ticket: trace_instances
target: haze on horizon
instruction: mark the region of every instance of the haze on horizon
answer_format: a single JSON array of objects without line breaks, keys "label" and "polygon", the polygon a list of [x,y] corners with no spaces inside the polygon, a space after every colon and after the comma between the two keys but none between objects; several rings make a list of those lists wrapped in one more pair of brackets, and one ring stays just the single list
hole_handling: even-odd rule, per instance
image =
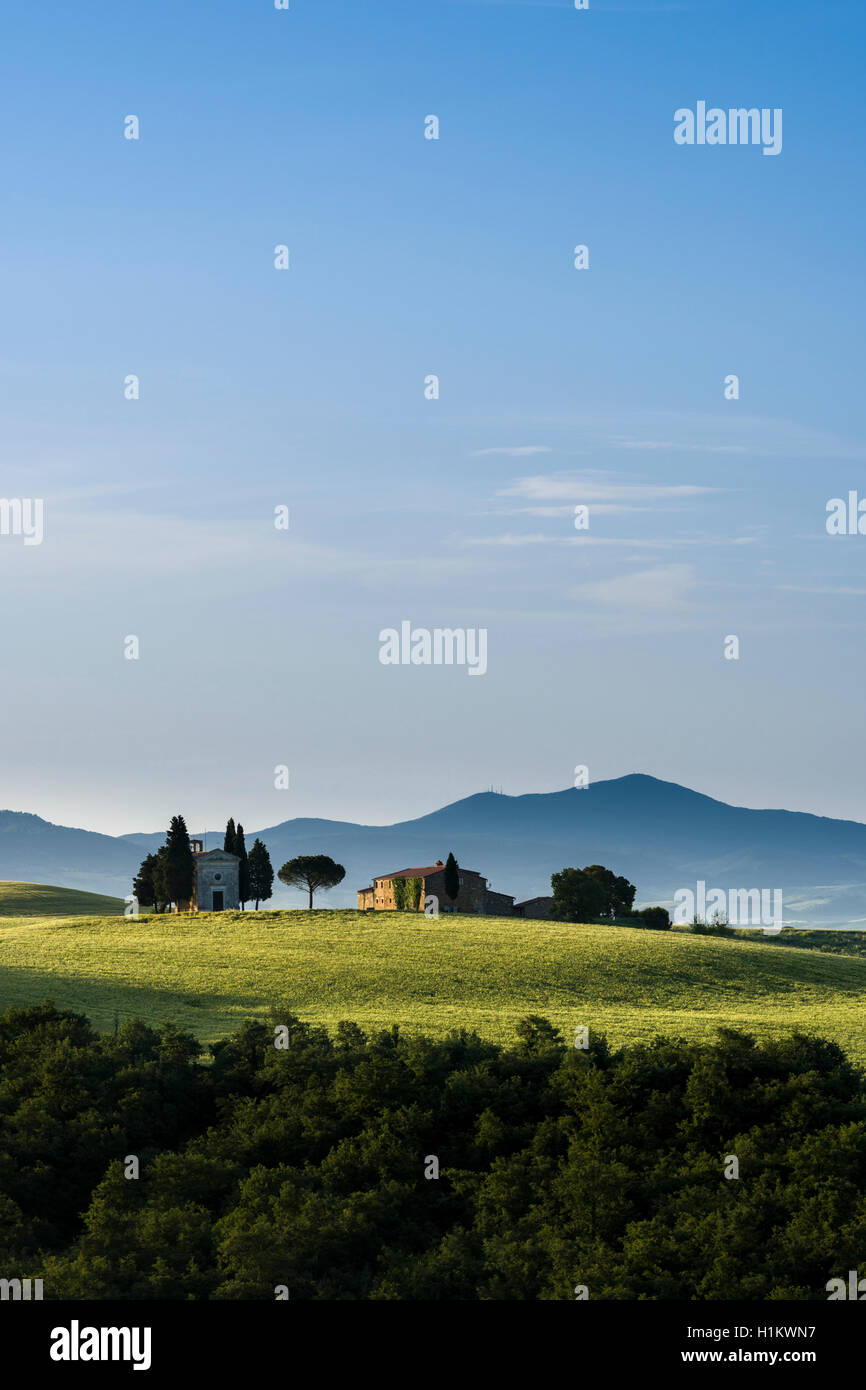
[{"label": "haze on horizon", "polygon": [[[515,801],[525,796],[554,794],[574,788],[549,788],[546,792],[510,793],[498,788],[491,787],[467,794],[452,802],[422,808],[416,812],[387,821],[353,821],[345,816],[321,817],[306,817],[302,811],[287,818],[288,823],[294,820],[320,819],[336,823],[386,829],[396,825],[406,824],[475,797],[500,796]],[[160,834],[166,829],[171,813],[166,812],[159,824],[146,826],[138,825],[128,830],[109,830],[96,826],[76,824],[67,828],[92,831],[118,836],[141,834]],[[697,788],[692,788],[653,777],[649,774],[632,774],[601,780],[595,784],[631,782],[639,778],[655,782],[661,787],[696,793],[718,801],[723,800]],[[206,836],[206,847],[211,847],[224,836],[225,827],[221,822],[215,826],[191,820],[181,806],[180,813],[184,815],[190,835]],[[260,823],[245,824],[246,838],[286,822]],[[772,806],[743,807],[738,803],[724,803],[744,809],[775,811],[788,811],[795,808]],[[865,823],[862,817],[832,818]],[[15,808],[0,808],[0,815],[10,811],[15,812]],[[810,815],[808,808],[796,808]],[[50,822],[51,817],[42,817]]]}]

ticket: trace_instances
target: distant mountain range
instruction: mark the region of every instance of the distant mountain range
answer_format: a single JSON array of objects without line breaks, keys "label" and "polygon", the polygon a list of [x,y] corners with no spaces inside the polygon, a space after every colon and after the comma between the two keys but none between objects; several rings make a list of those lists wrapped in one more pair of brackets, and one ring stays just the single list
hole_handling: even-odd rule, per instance
[{"label": "distant mountain range", "polygon": [[[709,888],[783,888],[786,921],[812,925],[850,925],[866,928],[866,824],[799,813],[735,807],[675,784],[636,774],[559,792],[512,797],[490,792],[473,795],[419,818],[389,826],[369,826],[305,817],[246,833],[248,848],[256,834],[267,844],[275,870],[296,854],[326,852],[347,868],[344,884],[318,900],[320,906],[355,906],[355,890],[370,883],[372,876],[430,863],[453,851],[460,863],[485,875],[493,888],[521,899],[550,892],[550,874],[568,865],[605,864],[638,885],[638,903],[672,903],[674,892],[704,879]],[[124,896],[143,856],[164,842],[164,831],[114,836],[54,825],[31,814],[0,811],[0,879],[46,883]],[[277,885],[270,905],[303,905],[304,898]],[[209,848],[222,843],[222,837],[210,832]]]}]

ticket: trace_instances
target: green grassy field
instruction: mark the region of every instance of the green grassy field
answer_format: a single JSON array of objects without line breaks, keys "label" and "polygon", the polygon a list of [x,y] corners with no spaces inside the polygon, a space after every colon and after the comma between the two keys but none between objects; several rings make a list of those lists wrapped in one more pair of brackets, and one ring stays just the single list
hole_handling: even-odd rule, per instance
[{"label": "green grassy field", "polygon": [[0,881],[0,918],[13,917],[123,916],[125,902],[121,899],[99,894],[48,885],[7,881]]},{"label": "green grassy field", "polygon": [[576,1024],[606,1033],[615,1046],[662,1032],[692,1038],[710,1036],[717,1026],[734,1026],[762,1035],[797,1027],[833,1038],[865,1064],[864,1004],[866,958],[780,948],[772,943],[607,926],[585,926],[491,918],[432,919],[401,913],[364,915],[348,910],[205,914],[134,919],[30,917],[0,919],[0,1008],[52,998],[58,1006],[87,1013],[99,1030],[110,1030],[115,1015],[157,1022],[170,1019],[205,1043],[225,1035],[247,1017],[262,1017],[273,1005],[329,1026],[348,1018],[367,1028],[399,1023],[409,1030],[439,1034],[453,1027],[470,1027],[495,1040],[509,1041],[518,1020],[530,1012],[545,1015],[572,1037]]}]

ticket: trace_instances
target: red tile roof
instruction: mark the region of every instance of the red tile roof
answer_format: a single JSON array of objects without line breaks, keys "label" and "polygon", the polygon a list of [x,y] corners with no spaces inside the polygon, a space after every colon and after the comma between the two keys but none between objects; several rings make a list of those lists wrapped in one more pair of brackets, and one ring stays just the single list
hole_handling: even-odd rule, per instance
[{"label": "red tile roof", "polygon": [[[425,878],[430,875],[444,871],[445,865],[441,862],[431,866],[408,868],[388,874],[376,876],[376,881],[383,881],[392,880],[398,877],[420,877]],[[476,871],[460,868],[458,872],[486,882],[486,880]]]},{"label": "red tile roof", "polygon": [[441,864],[436,864],[431,866],[412,868],[408,868],[385,875],[376,876],[378,881],[382,881],[394,879],[398,877],[424,877],[440,871],[445,867]]}]

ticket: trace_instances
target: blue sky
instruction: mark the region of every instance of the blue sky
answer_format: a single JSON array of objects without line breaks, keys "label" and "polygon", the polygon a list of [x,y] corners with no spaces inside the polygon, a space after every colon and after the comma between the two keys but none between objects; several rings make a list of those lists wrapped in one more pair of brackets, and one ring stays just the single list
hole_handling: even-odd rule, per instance
[{"label": "blue sky", "polygon": [[[41,547],[0,535],[4,609],[4,805],[112,833],[159,827],[178,808],[198,827],[239,815],[251,829],[299,815],[395,821],[492,785],[511,793],[561,789],[583,763],[593,780],[642,770],[738,803],[863,818],[864,536],[828,537],[826,500],[866,486],[862,335],[863,8],[856,3],[601,3],[400,2],[166,4],[142,7],[47,5],[9,20],[0,57],[0,154],[3,172],[0,373],[3,497],[44,497],[47,529]],[[378,633],[407,619],[416,625],[488,629],[488,673],[475,680],[458,668],[381,666]],[[674,145],[674,110],[697,104],[783,109],[783,152]],[[589,532],[572,527],[577,503],[590,505]],[[290,246],[291,270],[274,270],[276,244]],[[572,268],[576,243],[590,247],[589,270]],[[276,505],[291,508],[289,532],[273,529]],[[123,659],[125,635],[140,637],[140,660]],[[740,400],[724,400],[726,374],[740,376]],[[141,140],[123,139],[126,115],[139,116]],[[123,399],[127,374],[140,376],[140,400]],[[723,659],[726,635],[740,637],[740,660]],[[289,791],[274,789],[275,765],[290,767]],[[440,399],[424,399],[424,378],[439,375]],[[440,118],[440,140],[423,139],[428,114]]]}]

